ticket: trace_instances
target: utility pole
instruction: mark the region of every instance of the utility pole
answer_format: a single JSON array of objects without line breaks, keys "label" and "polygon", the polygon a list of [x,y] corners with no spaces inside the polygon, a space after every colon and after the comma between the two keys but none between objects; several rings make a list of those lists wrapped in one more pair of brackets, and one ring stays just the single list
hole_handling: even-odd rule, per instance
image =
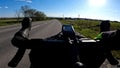
[{"label": "utility pole", "polygon": [[64,21],[64,18],[65,20],[64,14],[62,16]]},{"label": "utility pole", "polygon": [[78,19],[80,19],[80,14],[78,14]]}]

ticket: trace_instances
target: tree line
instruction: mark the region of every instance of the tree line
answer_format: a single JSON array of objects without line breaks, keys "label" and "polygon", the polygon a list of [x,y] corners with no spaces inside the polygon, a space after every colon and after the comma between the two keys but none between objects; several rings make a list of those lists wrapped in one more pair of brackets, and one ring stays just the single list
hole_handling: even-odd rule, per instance
[{"label": "tree line", "polygon": [[16,11],[16,15],[19,22],[19,20],[22,13],[23,18],[24,17],[30,17],[34,20],[33,21],[45,20],[47,17],[45,13],[32,8],[26,5],[25,6],[21,6],[20,10]]}]

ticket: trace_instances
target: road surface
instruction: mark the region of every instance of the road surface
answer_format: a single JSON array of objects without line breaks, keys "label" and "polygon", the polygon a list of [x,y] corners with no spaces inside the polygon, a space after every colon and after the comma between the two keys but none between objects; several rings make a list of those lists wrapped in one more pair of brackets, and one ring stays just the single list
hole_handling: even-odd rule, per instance
[{"label": "road surface", "polygon": [[[21,28],[21,26],[19,23],[18,25],[14,25],[2,27],[0,27],[0,68],[11,68],[7,66],[8,63],[12,58],[15,54],[17,50],[18,49],[11,44],[11,40],[15,33],[16,32]],[[32,29],[30,33],[30,38],[45,38],[56,35],[57,34],[61,31],[62,26],[60,22],[56,20],[49,20],[51,21],[47,21],[33,22],[32,25]],[[28,53],[29,55],[30,50],[28,49],[25,54],[24,56],[16,68],[28,68],[30,67],[30,63]]]},{"label": "road surface", "polygon": [[[18,49],[11,44],[11,40],[13,36],[15,33],[16,32],[21,28],[21,25],[19,24],[15,24],[17,25],[4,26],[6,27],[0,27],[0,68],[12,68],[7,66],[9,65],[7,65],[10,60],[12,59],[15,54],[17,50]],[[61,23],[57,20],[48,20],[50,21],[46,21],[34,22],[32,24],[32,29],[30,33],[30,38],[45,38],[56,35],[57,34],[61,31],[61,27],[62,27]],[[28,57],[30,50],[31,49],[28,49],[25,54],[24,56],[16,68],[29,68],[30,66],[29,55]],[[112,68],[112,67],[107,61],[99,68]]]}]

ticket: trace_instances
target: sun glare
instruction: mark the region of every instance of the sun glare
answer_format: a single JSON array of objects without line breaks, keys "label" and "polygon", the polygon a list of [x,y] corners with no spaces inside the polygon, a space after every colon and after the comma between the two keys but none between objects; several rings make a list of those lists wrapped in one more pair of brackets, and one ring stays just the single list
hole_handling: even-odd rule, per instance
[{"label": "sun glare", "polygon": [[105,5],[106,4],[106,0],[87,0],[89,1],[89,5],[93,7],[101,7]]}]

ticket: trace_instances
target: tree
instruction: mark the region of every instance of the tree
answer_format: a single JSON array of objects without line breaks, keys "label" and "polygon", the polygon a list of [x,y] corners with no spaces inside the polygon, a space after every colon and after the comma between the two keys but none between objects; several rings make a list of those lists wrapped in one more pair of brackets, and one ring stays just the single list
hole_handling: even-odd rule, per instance
[{"label": "tree", "polygon": [[43,20],[47,17],[46,16],[43,12],[39,11],[38,11],[35,9],[30,8],[30,7],[26,5],[21,7],[21,11],[24,17],[30,17],[34,19],[32,20]]},{"label": "tree", "polygon": [[29,6],[25,5],[26,6],[21,6],[21,11],[24,17],[29,17],[28,14],[28,10],[31,8]]},{"label": "tree", "polygon": [[16,9],[16,14],[15,14],[17,18],[17,21],[20,22],[20,18],[21,12],[17,10]]},{"label": "tree", "polygon": [[42,20],[46,19],[46,15],[42,12],[38,11],[36,11],[34,15],[35,15],[36,20]]}]

